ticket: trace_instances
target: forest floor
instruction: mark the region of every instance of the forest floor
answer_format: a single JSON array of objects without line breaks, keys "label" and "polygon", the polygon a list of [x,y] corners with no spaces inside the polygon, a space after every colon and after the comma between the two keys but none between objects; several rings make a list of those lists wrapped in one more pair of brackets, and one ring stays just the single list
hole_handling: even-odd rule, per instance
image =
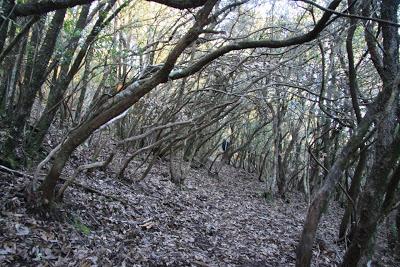
[{"label": "forest floor", "polygon": [[[168,180],[168,163],[159,161],[145,179],[137,183],[117,180],[108,172],[95,171],[83,174],[79,177],[78,182],[121,200],[112,199],[95,193],[91,193],[79,186],[72,186],[66,190],[63,203],[58,208],[62,215],[58,220],[42,218],[27,211],[23,191],[24,187],[29,181],[30,177],[17,177],[0,171],[0,266],[269,266],[295,266],[295,249],[301,232],[306,211],[306,204],[301,195],[292,194],[287,201],[262,197],[264,184],[256,179],[253,175],[229,166],[223,166],[218,179],[209,176],[206,169],[191,169],[186,178],[183,188],[179,189]],[[344,246],[335,243],[338,222],[343,211],[335,201],[323,216],[319,229],[313,257],[313,266],[336,266],[343,256]],[[383,241],[378,241],[378,247],[374,266],[400,266],[400,262],[395,260]],[[67,173],[73,173],[73,164],[67,169]],[[381,240],[385,233],[380,233]],[[78,157],[75,161],[83,160]]]}]

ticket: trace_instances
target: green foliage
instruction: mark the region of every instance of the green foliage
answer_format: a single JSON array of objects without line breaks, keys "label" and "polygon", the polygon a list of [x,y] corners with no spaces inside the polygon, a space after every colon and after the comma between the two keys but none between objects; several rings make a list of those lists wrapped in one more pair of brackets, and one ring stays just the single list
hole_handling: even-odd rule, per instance
[{"label": "green foliage", "polygon": [[327,201],[325,200],[322,207],[322,214],[326,214],[328,211],[329,205],[327,204],[331,201]]},{"label": "green foliage", "polygon": [[17,160],[15,160],[15,158],[11,156],[9,156],[4,158],[0,157],[0,164],[8,167],[12,169],[16,169],[19,165]]},{"label": "green foliage", "polygon": [[72,37],[70,36],[74,35],[74,30],[76,22],[71,18],[69,19],[67,19],[64,21],[63,30],[66,35]]},{"label": "green foliage", "polygon": [[396,224],[397,223],[391,223],[389,229],[390,233],[393,237],[397,237],[398,235],[398,230]]},{"label": "green foliage", "polygon": [[271,202],[273,200],[273,196],[272,192],[268,191],[264,191],[261,195],[261,197],[265,199],[266,202]]},{"label": "green foliage", "polygon": [[75,217],[74,217],[72,221],[72,224],[75,228],[77,230],[85,235],[89,235],[91,232],[90,228],[81,222],[79,218]]}]

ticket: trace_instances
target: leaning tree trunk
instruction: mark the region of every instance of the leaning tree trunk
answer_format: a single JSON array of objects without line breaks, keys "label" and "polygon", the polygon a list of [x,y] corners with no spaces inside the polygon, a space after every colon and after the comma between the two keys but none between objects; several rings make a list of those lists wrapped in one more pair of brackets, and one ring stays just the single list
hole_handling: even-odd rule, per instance
[{"label": "leaning tree trunk", "polygon": [[[348,227],[349,222],[351,217],[353,217],[353,220],[351,224],[351,230],[354,230],[355,223],[354,219],[356,215],[351,213],[355,208],[360,190],[360,187],[363,176],[363,172],[365,168],[367,159],[367,152],[365,147],[361,145],[360,150],[361,150],[359,158],[353,177],[350,188],[348,193],[351,199],[352,200],[347,203],[344,215],[343,215],[339,229],[339,239],[345,238]],[[346,41],[346,48],[348,60],[348,72],[349,86],[351,97],[353,109],[357,119],[357,123],[359,123],[361,119],[361,113],[358,101],[358,91],[359,91],[357,79],[357,75],[354,61],[353,40],[354,34],[356,30],[357,26],[357,19],[353,18],[350,18],[350,25],[347,36]],[[348,0],[349,10],[350,14],[354,14],[356,9],[354,5],[355,4],[354,0]]]},{"label": "leaning tree trunk", "polygon": [[342,175],[349,161],[363,142],[364,142],[364,137],[367,133],[370,126],[377,116],[377,114],[381,114],[383,109],[387,104],[393,93],[387,88],[379,94],[376,101],[368,107],[368,111],[349,140],[342,149],[334,163],[330,169],[326,177],[323,185],[315,196],[308,211],[304,225],[302,234],[296,253],[296,266],[310,266],[311,263],[312,249],[318,224],[324,209],[328,203],[329,198],[332,192]]},{"label": "leaning tree trunk", "polygon": [[398,254],[400,255],[400,204],[397,209],[396,221],[397,237],[397,246],[396,246]]},{"label": "leaning tree trunk", "polygon": [[[19,48],[20,44],[17,44],[17,45],[13,47],[13,52],[16,54],[13,54],[6,56],[7,61],[6,59],[3,64],[0,60],[0,64],[2,64],[2,72],[0,76],[0,115],[4,115],[3,114],[5,110],[5,106],[7,105],[7,92],[11,86],[12,82],[10,80],[12,79],[14,66],[16,65],[17,51],[19,51]],[[14,38],[16,34],[16,27],[13,23],[10,28],[9,33],[10,38]],[[21,42],[21,44],[23,43],[25,42]],[[1,48],[0,51],[1,53]],[[1,18],[0,21],[1,22]]]},{"label": "leaning tree trunk", "polygon": [[2,52],[5,42],[7,35],[9,23],[11,20],[10,14],[11,14],[13,6],[14,6],[13,1],[2,1],[1,7],[2,13],[0,17],[0,53]]},{"label": "leaning tree trunk", "polygon": [[[359,159],[354,173],[348,193],[352,201],[348,201],[344,214],[342,218],[341,223],[339,229],[339,239],[347,237],[346,236],[347,231],[349,223],[351,216],[354,209],[353,205],[356,205],[358,197],[360,190],[361,183],[363,176],[363,172],[365,168],[367,159],[367,151],[364,146],[361,146],[360,151]],[[351,220],[351,230],[355,224],[355,220]],[[354,218],[354,213],[353,216]]]},{"label": "leaning tree trunk", "polygon": [[[383,63],[385,68],[382,67],[376,59],[375,55],[371,55],[374,60],[374,63],[384,83],[383,90],[379,93],[375,102],[369,106],[366,114],[359,124],[356,130],[342,150],[330,170],[327,176],[324,184],[315,197],[308,211],[300,242],[297,249],[297,253],[296,266],[309,266],[311,262],[312,248],[318,224],[321,217],[324,206],[327,205],[329,197],[336,184],[339,180],[349,160],[354,152],[363,142],[363,138],[367,132],[370,124],[378,118],[382,118],[387,108],[392,107],[394,102],[398,95],[398,84],[393,84],[398,70],[398,36],[396,27],[382,24],[383,34],[383,46],[385,51]],[[384,0],[382,3],[382,19],[397,22],[397,6],[399,1]],[[373,53],[371,48],[369,52]],[[377,122],[382,124],[382,121]],[[360,229],[365,230],[365,228]]]},{"label": "leaning tree trunk", "polygon": [[[208,0],[195,16],[196,19],[194,25],[180,39],[175,46],[167,56],[164,64],[154,75],[145,78],[132,84],[125,89],[96,107],[87,118],[83,122],[67,135],[66,139],[59,147],[58,153],[55,155],[54,162],[40,188],[43,194],[43,198],[45,206],[52,204],[54,187],[59,177],[61,172],[73,150],[79,145],[92,133],[102,125],[123,112],[135,103],[142,97],[160,84],[172,80],[183,78],[193,74],[199,71],[210,62],[219,57],[231,51],[244,49],[261,47],[272,48],[280,48],[305,43],[317,38],[319,33],[325,28],[332,14],[332,11],[326,11],[312,30],[305,34],[281,40],[273,40],[251,41],[239,42],[219,48],[182,70],[171,73],[178,59],[185,49],[191,45],[197,40],[200,34],[204,33],[204,27],[213,21],[218,16],[218,12],[212,19],[208,17],[218,0]],[[335,10],[342,0],[333,0],[327,8]],[[238,4],[227,6],[227,9],[231,8]]]},{"label": "leaning tree trunk", "polygon": [[[20,97],[15,114],[12,118],[12,122],[10,126],[10,135],[4,142],[3,149],[3,153],[9,157],[9,161],[14,161],[16,157],[15,149],[19,141],[23,136],[23,128],[28,120],[30,115],[33,104],[37,93],[45,81],[47,66],[53,53],[55,47],[56,41],[62,26],[66,12],[67,10],[63,9],[56,12],[50,24],[47,32],[45,36],[45,40],[39,50],[35,61],[27,61],[33,64],[25,69],[28,76],[31,69],[32,73],[30,81],[27,85],[22,88]],[[39,34],[32,34],[32,41],[35,43],[39,43]]]},{"label": "leaning tree trunk", "polygon": [[198,17],[192,28],[181,38],[169,54],[162,68],[152,76],[141,81],[136,82],[129,86],[124,90],[109,99],[98,107],[94,107],[93,112],[79,125],[68,134],[66,139],[61,145],[58,152],[55,156],[53,164],[39,189],[42,193],[44,207],[51,205],[54,198],[54,188],[65,165],[75,148],[85,141],[91,134],[102,125],[123,112],[137,102],[141,98],[152,90],[161,83],[166,83],[171,72],[176,62],[183,51],[197,39],[201,32],[203,27],[209,23],[208,17],[217,0],[209,0],[201,10],[197,13]]},{"label": "leaning tree trunk", "polygon": [[[112,8],[113,2],[110,2],[107,9],[103,11],[102,15],[99,17],[74,60],[71,64],[70,62],[79,44],[80,35],[74,36],[71,40],[67,50],[65,51],[66,57],[61,65],[61,67],[58,81],[51,86],[48,99],[46,106],[39,119],[36,125],[35,131],[31,133],[31,135],[25,148],[31,153],[36,151],[41,144],[57,112],[63,101],[63,97],[69,85],[78,71],[87,51],[94,39],[98,34],[107,24],[108,20],[104,23],[105,17],[108,11]],[[74,32],[81,32],[85,27],[87,23],[87,19],[90,8],[90,5],[86,5],[82,9],[77,23]],[[121,11],[120,7],[116,12]]]},{"label": "leaning tree trunk", "polygon": [[[385,111],[382,115],[381,123],[377,124],[377,140],[375,144],[375,161],[370,174],[368,177],[363,193],[360,199],[360,221],[356,228],[353,240],[344,257],[343,266],[356,266],[359,262],[362,256],[368,253],[369,244],[375,232],[381,213],[383,198],[386,191],[390,172],[398,159],[400,154],[400,132],[398,118],[399,107],[398,103],[399,97],[399,90],[398,71],[400,70],[399,59],[399,37],[397,27],[382,24],[383,46],[384,52],[383,87],[394,92],[390,103]],[[397,22],[397,12],[400,1],[383,0],[381,8],[382,19],[390,21]]]},{"label": "leaning tree trunk", "polygon": [[[367,256],[364,254],[369,254],[370,250],[373,246],[373,238],[380,218],[383,199],[386,191],[390,172],[398,159],[400,154],[400,131],[395,114],[388,114],[381,125],[379,125],[375,156],[376,158],[366,182],[364,190],[360,198],[359,209],[359,222],[355,229],[354,236],[352,239],[350,247],[347,249],[342,266],[357,266],[362,256]],[[397,107],[390,110],[394,113],[397,111]],[[392,143],[393,136],[397,136]]]},{"label": "leaning tree trunk", "polygon": [[75,114],[75,120],[76,124],[80,120],[84,102],[89,82],[90,64],[91,61],[93,57],[93,49],[89,49],[88,53],[86,57],[85,68],[82,80],[83,84],[81,88],[79,96]]},{"label": "leaning tree trunk", "polygon": [[396,168],[395,169],[392,174],[386,190],[385,197],[385,198],[382,205],[382,211],[381,211],[383,216],[387,216],[392,210],[393,209],[393,205],[396,199],[396,195],[399,183],[400,183],[400,164],[397,164]]}]

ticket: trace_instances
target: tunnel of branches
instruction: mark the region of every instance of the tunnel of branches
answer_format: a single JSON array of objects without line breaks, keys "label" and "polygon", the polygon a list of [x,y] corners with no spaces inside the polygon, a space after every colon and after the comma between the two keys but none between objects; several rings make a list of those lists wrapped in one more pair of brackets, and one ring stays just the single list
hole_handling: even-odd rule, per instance
[{"label": "tunnel of branches", "polygon": [[[64,169],[80,150],[90,146],[94,152],[87,163],[76,168],[76,173],[89,169],[114,170],[114,179],[126,180],[132,161],[140,161],[147,169],[135,178],[143,180],[157,161],[162,160],[170,164],[170,179],[178,187],[184,185],[185,165],[192,169],[205,168],[216,177],[223,164],[253,173],[262,184],[265,195],[286,200],[295,192],[301,194],[308,208],[297,249],[296,266],[310,266],[317,228],[326,208],[333,201],[340,201],[345,213],[339,220],[338,239],[348,243],[342,266],[355,266],[367,260],[374,246],[374,234],[383,221],[393,217],[394,244],[398,246],[400,238],[400,222],[399,191],[400,169],[399,86],[400,82],[398,0],[331,0],[327,1],[223,0],[160,0],[134,1],[112,0],[97,1],[89,0],[13,1],[3,0],[1,4],[0,32],[0,164],[7,170],[32,169],[34,180],[26,189],[32,198],[31,204],[38,214],[54,208],[70,182],[62,182]],[[99,151],[108,150],[106,157],[99,157]]]}]

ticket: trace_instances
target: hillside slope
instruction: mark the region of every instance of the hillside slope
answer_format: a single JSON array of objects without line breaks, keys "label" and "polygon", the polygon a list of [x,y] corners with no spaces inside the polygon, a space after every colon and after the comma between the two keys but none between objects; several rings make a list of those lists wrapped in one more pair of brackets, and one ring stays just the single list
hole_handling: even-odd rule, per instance
[{"label": "hillside slope", "polygon": [[[186,178],[184,187],[180,190],[170,182],[167,175],[168,165],[160,161],[147,178],[138,183],[122,182],[96,171],[81,176],[78,182],[121,200],[111,199],[76,186],[68,188],[64,197],[64,203],[59,207],[62,216],[60,221],[42,220],[36,215],[27,213],[22,192],[24,184],[30,179],[25,177],[16,177],[3,173],[0,181],[2,190],[1,199],[0,240],[0,265],[25,266],[29,265],[36,266],[293,266],[295,261],[295,249],[302,227],[306,206],[300,196],[292,195],[288,204],[278,199],[268,200],[262,197],[264,184],[249,174],[229,166],[224,166],[218,179],[208,176],[207,171],[202,169],[191,170]],[[334,203],[323,219],[321,230],[318,234],[318,243],[315,247],[313,263],[320,266],[335,266],[340,260],[344,249],[334,243],[337,217],[340,210]],[[395,264],[391,258],[380,255],[381,262],[386,265]]]}]

